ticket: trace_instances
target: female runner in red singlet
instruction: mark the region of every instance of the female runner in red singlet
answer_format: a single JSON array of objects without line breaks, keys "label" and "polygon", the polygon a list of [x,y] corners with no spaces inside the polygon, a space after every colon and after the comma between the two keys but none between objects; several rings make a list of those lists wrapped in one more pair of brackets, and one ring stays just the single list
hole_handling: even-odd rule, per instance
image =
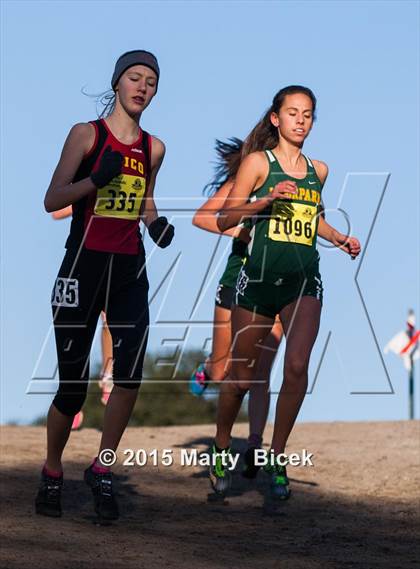
[{"label": "female runner in red singlet", "polygon": [[59,388],[49,410],[47,425],[47,455],[35,504],[37,513],[56,517],[61,516],[61,489],[63,482],[62,454],[68,439],[74,417],[82,407],[88,387],[90,350],[96,326],[101,310],[105,310],[113,341],[113,374],[114,386],[105,409],[103,430],[98,455],[85,471],[84,477],[93,494],[95,511],[102,520],[116,520],[119,515],[110,467],[115,452],[129,420],[140,385],[149,324],[148,291],[144,249],[139,231],[139,220],[143,221],[155,243],[161,247],[169,246],[175,230],[166,218],[158,216],[153,197],[155,181],[164,156],[165,146],[159,139],[146,133],[139,125],[142,114],[156,94],[160,70],[155,56],[147,51],[137,50],[123,54],[117,61],[111,83],[115,95],[106,118],[76,125],[71,129],[44,200],[45,209],[50,213],[73,204],[73,214],[70,233],[66,243],[67,250],[54,285],[51,298],[59,371]]}]

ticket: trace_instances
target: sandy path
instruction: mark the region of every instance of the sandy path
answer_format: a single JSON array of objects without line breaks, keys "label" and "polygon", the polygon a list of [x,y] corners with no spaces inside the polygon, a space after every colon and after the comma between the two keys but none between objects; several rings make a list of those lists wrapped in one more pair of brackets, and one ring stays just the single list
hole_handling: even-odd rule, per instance
[{"label": "sandy path", "polygon": [[[213,426],[128,429],[119,448],[173,449],[174,465],[170,467],[130,467],[116,466],[119,499],[123,515],[117,523],[107,527],[94,525],[90,493],[82,481],[82,471],[95,452],[99,437],[99,432],[86,429],[73,434],[65,455],[65,491],[63,500],[64,516],[58,520],[35,516],[33,504],[44,447],[44,428],[22,427],[3,427],[1,431],[1,475],[2,515],[1,566],[8,569],[87,568],[102,568],[239,569],[274,568],[278,569],[383,568],[398,569],[419,567],[417,550],[420,476],[420,422],[302,424],[295,427],[288,450],[298,452],[305,448],[314,454],[314,467],[288,467],[294,494],[276,517],[264,515],[262,506],[267,484],[266,476],[260,472],[257,482],[249,483],[238,474],[234,476],[234,490],[227,506],[206,503],[209,487],[204,467],[181,467],[179,454],[182,448],[206,450],[214,430]],[[235,429],[234,449],[243,450],[247,429],[245,424]],[[265,439],[269,441],[270,431],[268,427]]]}]

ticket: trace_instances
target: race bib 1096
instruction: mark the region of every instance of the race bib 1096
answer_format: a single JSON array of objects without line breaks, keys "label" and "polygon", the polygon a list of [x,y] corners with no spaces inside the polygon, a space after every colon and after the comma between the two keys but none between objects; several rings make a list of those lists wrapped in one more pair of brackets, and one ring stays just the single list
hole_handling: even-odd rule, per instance
[{"label": "race bib 1096", "polygon": [[283,201],[273,202],[272,213],[269,223],[269,230],[268,234],[269,238],[275,241],[281,241],[301,244],[311,246],[315,237],[317,214],[317,207],[309,204],[289,203],[286,205]]},{"label": "race bib 1096", "polygon": [[144,177],[122,174],[116,177],[106,186],[97,190],[97,198],[94,213],[101,216],[125,219],[130,220],[135,220],[139,216],[141,204],[146,188],[146,182]]}]

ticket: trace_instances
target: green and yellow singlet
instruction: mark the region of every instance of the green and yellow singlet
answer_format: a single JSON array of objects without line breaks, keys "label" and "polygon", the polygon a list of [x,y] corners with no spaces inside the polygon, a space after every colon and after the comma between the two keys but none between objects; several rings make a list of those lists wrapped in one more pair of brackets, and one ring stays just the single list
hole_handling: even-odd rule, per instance
[{"label": "green and yellow singlet", "polygon": [[244,269],[251,280],[275,283],[281,277],[296,273],[306,273],[307,270],[318,266],[319,256],[316,246],[321,198],[322,185],[310,160],[306,156],[307,168],[306,176],[302,179],[296,178],[285,173],[272,151],[266,149],[265,153],[269,163],[269,173],[263,185],[251,193],[248,201],[253,201],[269,194],[278,183],[288,180],[296,181],[297,189],[297,194],[290,194],[287,198],[277,199],[268,207],[252,217],[251,240],[248,246],[248,255]]}]

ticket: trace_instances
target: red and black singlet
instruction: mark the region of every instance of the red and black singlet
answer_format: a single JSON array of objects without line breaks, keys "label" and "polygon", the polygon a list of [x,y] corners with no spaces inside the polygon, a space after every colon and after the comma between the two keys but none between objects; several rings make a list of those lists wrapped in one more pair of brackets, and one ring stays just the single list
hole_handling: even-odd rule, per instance
[{"label": "red and black singlet", "polygon": [[121,143],[111,132],[103,119],[89,122],[95,127],[95,141],[93,147],[83,159],[71,183],[75,183],[87,177],[97,168],[104,150],[108,146],[122,154],[124,158],[121,176],[116,177],[106,186],[92,193],[73,204],[73,214],[69,237],[66,242],[66,248],[79,248],[81,244],[86,249],[113,253],[138,254],[140,237],[138,230],[140,211],[150,176],[151,164],[151,136],[142,129],[137,141],[129,145]]}]

